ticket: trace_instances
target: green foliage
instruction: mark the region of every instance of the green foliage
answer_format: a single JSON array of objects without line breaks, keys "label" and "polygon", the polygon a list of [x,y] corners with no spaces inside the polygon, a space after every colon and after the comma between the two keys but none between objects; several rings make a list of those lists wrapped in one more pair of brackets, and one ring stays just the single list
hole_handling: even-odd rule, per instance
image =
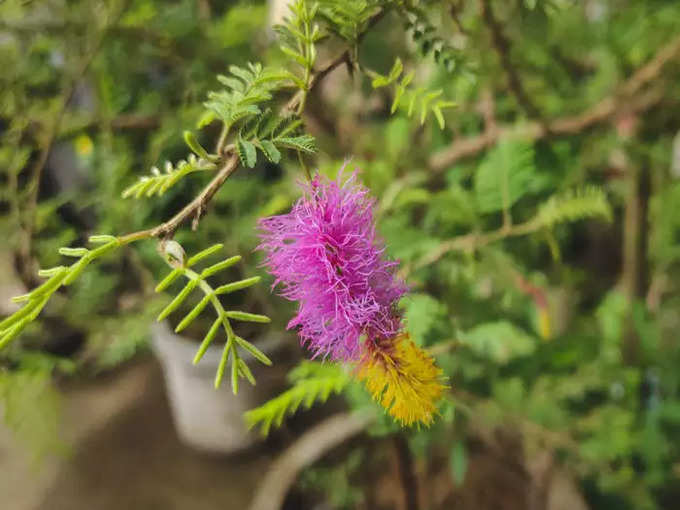
[{"label": "green foliage", "polygon": [[[654,196],[650,205],[650,223],[651,231],[650,240],[651,246],[650,255],[658,267],[669,267],[680,261],[680,244],[678,240],[680,229],[680,182],[675,182],[662,189]],[[675,157],[680,158],[680,149]],[[678,147],[680,148],[680,138],[678,138]]]},{"label": "green foliage", "polygon": [[440,128],[444,130],[445,120],[441,109],[453,107],[456,103],[440,98],[444,93],[443,89],[429,90],[425,87],[415,87],[411,86],[415,73],[411,71],[403,75],[403,64],[398,57],[387,76],[376,73],[371,83],[374,89],[391,85],[395,85],[395,95],[391,107],[391,113],[394,114],[399,107],[405,109],[410,118],[417,110],[420,114],[420,125],[424,124],[428,114],[434,115]]},{"label": "green foliage", "polygon": [[301,68],[302,76],[289,73],[289,77],[302,92],[306,93],[310,84],[311,73],[316,61],[317,56],[316,43],[323,38],[319,25],[313,21],[319,10],[318,2],[309,3],[305,0],[295,0],[289,4],[290,15],[284,19],[284,23],[274,27],[279,37],[279,46],[281,50],[297,67]]},{"label": "green foliage", "polygon": [[299,483],[302,488],[311,492],[320,494],[332,504],[334,509],[341,510],[352,510],[358,508],[365,501],[365,496],[361,487],[357,482],[363,475],[362,470],[366,468],[369,459],[367,453],[362,450],[354,450],[348,454],[346,459],[339,463],[331,466],[315,465],[303,472]]},{"label": "green foliage", "polygon": [[175,332],[179,333],[192,323],[210,303],[217,315],[204,338],[192,362],[197,364],[213,341],[220,327],[224,330],[226,341],[215,378],[215,388],[219,387],[223,378],[227,363],[231,358],[231,382],[233,394],[237,394],[239,377],[244,377],[254,386],[255,381],[251,372],[237,348],[241,348],[265,365],[271,365],[271,360],[253,344],[236,335],[229,320],[265,323],[271,322],[267,316],[237,311],[226,311],[218,296],[247,288],[259,282],[260,277],[253,277],[212,288],[206,279],[232,266],[241,260],[240,256],[231,257],[204,268],[200,273],[190,269],[197,263],[221,250],[224,245],[216,244],[186,259],[182,248],[175,241],[168,241],[164,247],[167,262],[173,269],[156,287],[156,292],[162,292],[181,276],[185,277],[188,281],[177,295],[158,315],[157,321],[163,320],[180,307],[197,286],[205,296],[184,317],[175,328]]},{"label": "green foliage", "polygon": [[91,349],[96,359],[96,365],[98,369],[105,370],[113,369],[118,366],[149,350],[149,324],[154,320],[163,304],[161,299],[147,299],[143,308],[136,313],[127,314],[121,317],[108,317],[98,321],[91,335]]},{"label": "green foliage", "polygon": [[281,70],[265,67],[258,63],[250,63],[244,68],[233,65],[229,67],[230,76],[220,75],[216,78],[225,86],[225,90],[210,92],[204,105],[209,114],[201,119],[199,127],[207,124],[215,118],[219,119],[225,124],[225,132],[229,131],[233,125],[240,121],[252,118],[262,113],[260,105],[272,99],[272,92],[286,84],[291,78],[290,73]]},{"label": "green foliage", "polygon": [[528,143],[503,141],[490,151],[481,163],[475,174],[474,187],[478,210],[483,213],[490,213],[502,210],[507,211],[523,196],[530,191],[532,182],[536,177],[536,172],[533,147]]},{"label": "green foliage", "polygon": [[0,402],[4,424],[14,433],[17,438],[29,446],[35,460],[39,460],[45,455],[55,453],[66,453],[65,444],[60,438],[61,395],[53,385],[51,380],[53,372],[71,373],[75,365],[69,361],[38,353],[28,353],[23,356],[14,370],[0,369]]},{"label": "green foliage", "polygon": [[289,381],[293,383],[293,387],[259,407],[249,411],[245,415],[245,419],[249,427],[259,426],[262,434],[267,435],[273,425],[280,427],[286,415],[294,414],[301,405],[305,408],[309,408],[316,402],[324,402],[334,393],[340,393],[349,382],[349,377],[338,365],[304,361],[288,374]]},{"label": "green foliage", "polygon": [[327,23],[331,31],[349,43],[353,46],[357,44],[360,34],[364,32],[367,24],[379,5],[386,2],[371,0],[323,0],[319,2],[319,14]]},{"label": "green foliage", "polygon": [[603,190],[597,187],[590,186],[582,189],[571,190],[560,195],[555,195],[551,197],[543,204],[539,206],[536,220],[543,225],[549,227],[561,222],[571,222],[591,217],[600,217],[609,221],[612,221],[612,213],[610,205]]},{"label": "green foliage", "polygon": [[219,156],[208,153],[206,149],[200,145],[191,131],[184,131],[184,141],[194,153],[189,154],[186,161],[182,160],[175,165],[166,160],[163,173],[156,167],[152,167],[150,176],[142,176],[138,182],[125,189],[122,194],[122,198],[134,197],[138,199],[144,196],[162,195],[170,188],[176,184],[185,176],[191,173],[209,170],[214,170],[216,166],[215,162],[219,160]]},{"label": "green foliage", "polygon": [[77,258],[78,260],[69,266],[59,266],[39,271],[39,276],[47,278],[45,282],[28,293],[12,298],[12,302],[24,304],[20,309],[0,322],[0,349],[6,348],[8,344],[24,330],[26,326],[36,319],[54,293],[62,287],[72,284],[91,262],[118,248],[120,244],[118,238],[107,235],[90,236],[90,242],[101,246],[91,250],[83,247],[77,248],[61,247],[58,252],[64,256]]},{"label": "green foliage", "polygon": [[[147,317],[164,307],[147,296],[160,265],[154,243],[143,243],[89,270],[70,287],[63,283],[69,273],[87,267],[92,250],[66,248],[76,264],[60,267],[58,247],[77,245],[82,230],[109,232],[149,229],[193,199],[202,178],[182,179],[190,173],[213,177],[227,154],[239,153],[241,166],[258,170],[229,178],[194,232],[180,227],[173,235],[194,254],[219,241],[234,253],[249,253],[257,243],[253,226],[259,217],[286,212],[300,193],[294,184],[301,171],[283,149],[310,154],[319,144],[321,156],[310,156],[310,167],[335,172],[347,154],[377,199],[378,228],[413,292],[402,304],[409,333],[433,352],[466,401],[447,402],[435,427],[409,434],[448,462],[454,483],[462,481],[467,459],[464,447],[483,427],[500,423],[521,433],[526,449],[549,448],[575,478],[588,480],[588,505],[606,510],[660,508],[672,497],[680,456],[678,309],[680,305],[680,236],[676,102],[672,85],[678,82],[677,53],[668,43],[677,38],[678,2],[602,1],[583,4],[563,0],[490,2],[506,41],[500,45],[474,2],[295,1],[279,33],[284,50],[270,51],[264,2],[213,3],[178,1],[169,6],[153,0],[130,2],[30,2],[0,1],[0,62],[6,71],[0,78],[0,232],[16,266],[33,256],[45,263],[47,283],[23,298],[24,308],[1,323],[4,342],[22,327],[27,340],[2,351],[1,399],[13,430],[44,451],[57,435],[57,395],[48,381],[54,370],[34,357],[60,329],[76,329],[87,342],[71,359],[74,366],[112,367],[146,348]],[[293,312],[250,278],[258,259],[249,257],[229,270],[240,273],[232,283],[217,281],[231,258],[194,272],[215,291],[230,292],[228,320],[265,321],[265,316],[236,309],[262,310],[281,329]],[[372,404],[362,388],[347,383],[337,367],[315,367],[339,372],[306,376],[255,423],[272,426],[294,408],[340,387],[351,410]],[[335,506],[355,507],[368,500],[364,479],[332,466],[310,481],[326,488]],[[621,246],[637,236],[640,244],[634,273],[646,276],[635,296],[619,291]],[[166,244],[174,279],[184,279],[183,305],[206,290],[177,268],[201,263]],[[374,91],[346,77],[346,71],[367,74],[377,87],[390,87],[400,116],[387,115]],[[527,121],[506,61],[542,117]],[[117,199],[131,181],[127,196],[158,195],[173,186],[170,200],[129,203]],[[136,167],[177,160],[168,173],[138,179]],[[59,158],[65,151],[74,159],[63,172],[77,184],[56,188]],[[204,109],[202,102],[215,81],[213,72],[235,63]],[[539,316],[553,333],[542,342],[526,331]],[[369,433],[380,436],[397,433],[395,425],[381,416]],[[307,95],[317,72],[333,68],[312,98]],[[435,118],[443,130],[420,130],[417,119]],[[460,108],[444,119],[445,98],[455,98]],[[205,338],[213,340],[226,327],[216,319]],[[307,102],[315,137],[300,122]],[[250,378],[247,365],[237,362],[231,376]],[[383,442],[375,441],[370,451],[380,465]],[[38,320],[51,294],[50,321]],[[189,322],[205,315],[204,309],[187,310]],[[252,345],[234,343],[239,357]],[[43,155],[50,155],[43,170],[34,166]],[[386,69],[399,57],[385,77],[368,69]],[[638,228],[626,221],[640,214]],[[116,9],[125,3],[126,9],[118,21]],[[262,153],[271,164],[257,165]],[[372,17],[385,11],[379,24]]]},{"label": "green foliage", "polygon": [[534,352],[537,341],[521,329],[508,321],[498,321],[480,324],[467,331],[459,333],[459,341],[473,352],[482,357],[500,365],[504,365],[516,358],[529,355]]},{"label": "green foliage", "polygon": [[300,132],[301,120],[296,118],[285,118],[272,113],[271,110],[267,110],[254,121],[243,126],[236,144],[236,149],[242,164],[247,168],[252,168],[256,165],[258,149],[271,163],[279,163],[281,159],[281,150],[286,149],[294,150],[303,153],[316,153],[315,139],[311,136]]},{"label": "green foliage", "polygon": [[169,162],[165,163],[163,173],[156,167],[152,167],[150,176],[143,176],[137,182],[125,189],[122,193],[122,198],[127,198],[132,197],[138,199],[144,197],[150,197],[154,195],[162,195],[170,188],[179,182],[182,178],[191,173],[197,172],[214,170],[216,166],[213,162],[201,158],[197,158],[194,154],[190,154],[186,160],[181,160],[174,166]]},{"label": "green foliage", "polygon": [[406,15],[406,28],[409,30],[414,41],[418,46],[420,51],[423,56],[431,55],[435,61],[450,73],[460,65],[463,58],[462,52],[456,49],[443,38],[438,35],[436,29],[429,21],[424,9],[407,3],[404,7]]},{"label": "green foliage", "polygon": [[454,482],[458,486],[462,486],[465,480],[465,476],[468,468],[468,458],[465,443],[459,440],[455,442],[451,448],[449,458],[451,472]]},{"label": "green foliage", "polygon": [[446,306],[428,294],[411,294],[405,300],[405,317],[408,331],[416,344],[420,346],[426,345],[426,336],[433,330],[435,325],[446,315]]}]

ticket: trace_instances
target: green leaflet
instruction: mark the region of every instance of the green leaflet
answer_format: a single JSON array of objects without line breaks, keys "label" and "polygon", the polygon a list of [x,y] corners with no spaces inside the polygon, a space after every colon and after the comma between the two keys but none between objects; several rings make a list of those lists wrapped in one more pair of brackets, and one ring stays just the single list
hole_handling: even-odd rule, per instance
[{"label": "green leaflet", "polygon": [[603,190],[597,187],[591,186],[580,189],[572,190],[560,195],[555,195],[549,198],[544,204],[540,205],[536,217],[537,221],[546,226],[552,226],[557,223],[574,221],[590,217],[601,217],[606,220],[611,221],[612,217],[612,212],[609,203]]},{"label": "green leaflet", "polygon": [[69,266],[61,266],[39,271],[39,276],[48,278],[47,281],[26,294],[12,298],[15,303],[23,303],[22,308],[0,321],[0,349],[4,348],[23,332],[26,327],[36,319],[54,293],[63,286],[69,285],[74,282],[90,263],[120,246],[118,238],[111,236],[91,236],[92,242],[101,245],[92,250],[82,247],[62,247],[57,251],[64,256],[78,258]]},{"label": "green leaflet", "polygon": [[384,76],[373,72],[372,88],[378,88],[393,85],[395,86],[395,93],[390,112],[394,114],[399,108],[405,109],[409,118],[418,112],[420,124],[423,125],[429,115],[433,115],[442,130],[445,126],[445,120],[442,110],[455,106],[454,102],[439,98],[443,95],[443,89],[429,90],[423,87],[411,87],[415,74],[412,70],[402,76],[403,64],[398,57],[388,75]]},{"label": "green leaflet", "polygon": [[509,209],[523,196],[530,191],[530,185],[536,174],[533,148],[529,143],[505,140],[499,143],[497,147],[491,150],[479,166],[475,174],[474,189],[478,210],[483,213],[490,213]]},{"label": "green leaflet", "polygon": [[163,320],[176,311],[194,290],[198,288],[204,293],[202,298],[182,319],[176,326],[175,331],[180,332],[190,325],[211,304],[217,316],[200,344],[193,361],[194,365],[199,362],[217,335],[221,327],[225,331],[226,341],[215,377],[215,387],[219,387],[223,378],[227,363],[231,359],[231,383],[234,394],[238,393],[239,377],[244,377],[252,384],[256,383],[252,373],[241,358],[238,348],[243,349],[251,354],[263,364],[271,365],[271,360],[255,346],[235,334],[229,319],[262,323],[271,322],[267,316],[239,311],[226,311],[219,300],[219,295],[247,288],[259,282],[260,276],[250,278],[213,288],[206,279],[211,276],[228,268],[241,260],[241,256],[234,256],[211,265],[199,272],[193,271],[190,267],[219,252],[222,248],[222,244],[215,244],[188,258],[183,265],[174,268],[157,286],[155,291],[159,292],[167,288],[181,275],[188,280],[184,287],[160,313],[157,320]]},{"label": "green leaflet", "polygon": [[325,402],[331,394],[341,392],[349,382],[349,378],[338,365],[306,361],[302,361],[289,375],[289,379],[294,383],[293,387],[259,407],[245,413],[245,419],[250,429],[258,425],[263,436],[267,436],[272,426],[279,427],[282,423],[285,416],[294,414],[301,405],[305,408],[309,408],[316,402]]}]

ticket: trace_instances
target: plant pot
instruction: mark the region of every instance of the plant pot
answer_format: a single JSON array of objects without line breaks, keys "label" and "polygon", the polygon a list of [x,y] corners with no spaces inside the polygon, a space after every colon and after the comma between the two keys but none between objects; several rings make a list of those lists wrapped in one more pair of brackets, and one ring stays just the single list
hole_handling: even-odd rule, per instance
[{"label": "plant pot", "polygon": [[[222,346],[218,344],[209,348],[196,366],[192,362],[199,344],[174,333],[166,322],[152,326],[152,343],[153,349],[161,364],[174,423],[178,435],[182,442],[196,450],[215,453],[237,453],[257,443],[262,438],[255,432],[248,431],[243,416],[244,412],[260,405],[275,394],[276,390],[284,384],[280,376],[272,378],[271,368],[263,365],[248,353],[241,351],[241,356],[251,369],[258,385],[252,386],[245,380],[240,381],[238,394],[234,395],[231,388],[229,377],[225,377],[220,389],[214,389],[214,379],[222,353]],[[267,337],[256,345],[270,357],[274,357],[284,346],[284,337]]]}]

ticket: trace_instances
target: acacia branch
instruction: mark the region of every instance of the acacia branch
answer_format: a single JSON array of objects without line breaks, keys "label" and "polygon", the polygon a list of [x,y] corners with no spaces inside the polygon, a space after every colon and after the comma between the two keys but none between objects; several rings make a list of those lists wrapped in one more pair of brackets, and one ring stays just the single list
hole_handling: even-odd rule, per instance
[{"label": "acacia branch", "polygon": [[[319,70],[312,73],[309,80],[308,91],[299,90],[286,105],[282,111],[291,113],[295,112],[303,98],[307,94],[322,81],[325,77],[343,64],[347,64],[351,68],[352,62],[353,48],[348,48],[338,56]],[[362,41],[368,31],[376,25],[387,13],[386,9],[381,9],[369,19],[364,30],[358,36],[356,40],[357,45]]]},{"label": "acacia branch", "polygon": [[551,136],[577,134],[594,126],[611,120],[623,111],[633,113],[646,111],[660,100],[662,96],[658,88],[642,92],[643,88],[657,78],[665,65],[680,55],[680,37],[677,37],[659,51],[649,62],[640,68],[611,95],[581,113],[546,121],[546,128],[536,121],[516,126],[499,126],[495,132],[486,132],[473,136],[457,140],[447,147],[433,154],[428,161],[429,168],[436,172],[443,171],[459,160],[476,155],[484,150],[493,146],[501,139],[512,138],[534,141]]},{"label": "acacia branch", "polygon": [[234,153],[232,153],[214,177],[198,195],[188,204],[181,210],[168,220],[153,228],[128,234],[119,238],[121,243],[126,244],[134,241],[152,237],[157,238],[165,238],[172,237],[179,226],[190,218],[195,217],[197,220],[203,213],[207,205],[215,194],[229,177],[238,167],[239,157]]},{"label": "acacia branch", "polygon": [[[208,204],[227,179],[238,169],[239,158],[232,149],[227,148],[223,157],[227,157],[223,165],[214,177],[196,197],[180,211],[168,220],[153,228],[131,233],[120,237],[119,241],[124,244],[147,238],[171,238],[179,226],[189,219],[193,218],[192,228],[196,230],[198,221],[205,211]],[[307,91],[299,91],[293,95],[283,108],[283,112],[293,112],[297,109],[305,94],[310,92],[330,73],[351,58],[351,49],[348,49],[319,70],[311,74]],[[357,42],[361,41],[366,32],[385,16],[386,10],[379,10],[368,22],[364,31],[359,35]],[[225,140],[222,140],[218,152],[222,152],[221,147]]]}]

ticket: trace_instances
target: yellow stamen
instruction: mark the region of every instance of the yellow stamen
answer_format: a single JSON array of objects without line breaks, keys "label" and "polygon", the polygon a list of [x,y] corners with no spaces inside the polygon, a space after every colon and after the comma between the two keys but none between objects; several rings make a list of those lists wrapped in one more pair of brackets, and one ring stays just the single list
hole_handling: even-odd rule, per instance
[{"label": "yellow stamen", "polygon": [[408,426],[418,422],[428,426],[433,422],[434,416],[437,412],[436,404],[446,387],[443,383],[442,371],[435,363],[432,357],[413,343],[407,334],[397,336],[387,347],[369,343],[369,351],[358,368],[357,377],[363,382],[375,400],[403,425]]}]

